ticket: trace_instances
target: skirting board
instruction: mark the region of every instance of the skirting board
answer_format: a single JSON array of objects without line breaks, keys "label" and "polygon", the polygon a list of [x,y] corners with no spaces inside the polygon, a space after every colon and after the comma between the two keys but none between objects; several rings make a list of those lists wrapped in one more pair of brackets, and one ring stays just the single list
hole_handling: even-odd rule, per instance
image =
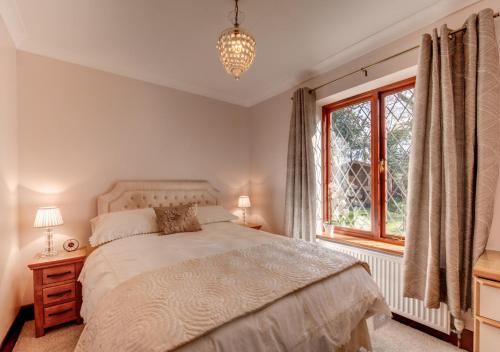
[{"label": "skirting board", "polygon": [[[449,343],[456,346],[458,345],[458,341],[456,333],[452,332],[449,335],[437,330],[431,328],[425,325],[412,320],[403,316],[393,313],[393,320],[397,321],[403,324],[425,333],[441,340]],[[469,330],[465,329],[462,334],[462,337],[460,347],[466,351],[473,352],[473,332]]]},{"label": "skirting board", "polygon": [[0,345],[0,352],[11,352],[15,345],[25,322],[34,319],[34,308],[33,303],[29,305],[21,306],[17,315],[7,333],[4,339]]}]

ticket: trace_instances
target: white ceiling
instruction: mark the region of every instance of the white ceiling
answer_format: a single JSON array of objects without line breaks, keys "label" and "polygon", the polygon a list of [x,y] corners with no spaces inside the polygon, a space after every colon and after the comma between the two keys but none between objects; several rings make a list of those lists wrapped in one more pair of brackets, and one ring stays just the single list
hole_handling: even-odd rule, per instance
[{"label": "white ceiling", "polygon": [[257,42],[257,54],[254,66],[237,81],[225,73],[218,60],[215,43],[220,31],[229,26],[228,14],[235,4],[231,0],[7,0],[0,0],[0,10],[18,48],[27,51],[159,84],[245,106],[250,106],[284,91],[313,76],[333,68],[341,63],[358,56],[429,24],[472,1],[469,0],[240,0],[240,8],[246,14],[243,26],[253,34]]}]

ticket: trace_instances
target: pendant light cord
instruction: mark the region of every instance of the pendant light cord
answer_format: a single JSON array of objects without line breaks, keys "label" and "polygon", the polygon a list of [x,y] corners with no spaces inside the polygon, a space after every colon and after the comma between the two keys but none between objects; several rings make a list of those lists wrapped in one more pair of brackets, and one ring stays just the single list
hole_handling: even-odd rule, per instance
[{"label": "pendant light cord", "polygon": [[239,11],[238,0],[235,0],[235,27],[238,27],[239,25],[238,21]]}]

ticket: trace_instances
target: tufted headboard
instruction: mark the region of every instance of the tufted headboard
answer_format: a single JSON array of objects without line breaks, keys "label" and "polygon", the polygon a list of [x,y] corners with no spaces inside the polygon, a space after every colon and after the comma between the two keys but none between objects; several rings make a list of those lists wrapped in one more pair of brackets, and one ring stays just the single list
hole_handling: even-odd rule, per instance
[{"label": "tufted headboard", "polygon": [[118,181],[109,192],[101,195],[97,198],[98,215],[116,211],[127,210],[160,206],[166,206],[181,205],[190,202],[197,203],[201,205],[215,205],[219,204],[219,191],[214,188],[206,181],[195,181],[188,180],[184,181]]}]

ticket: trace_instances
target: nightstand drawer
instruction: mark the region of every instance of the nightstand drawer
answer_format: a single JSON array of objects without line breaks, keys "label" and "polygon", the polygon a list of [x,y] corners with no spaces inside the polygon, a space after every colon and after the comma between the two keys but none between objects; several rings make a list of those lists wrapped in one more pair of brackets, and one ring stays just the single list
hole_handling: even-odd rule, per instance
[{"label": "nightstand drawer", "polygon": [[71,280],[75,278],[75,264],[68,264],[66,265],[62,265],[60,266],[43,269],[42,275],[43,277],[43,285],[64,281]]},{"label": "nightstand drawer", "polygon": [[43,301],[44,305],[48,305],[60,302],[64,300],[73,299],[75,298],[75,282],[67,284],[61,285],[45,288],[43,290]]},{"label": "nightstand drawer", "polygon": [[480,307],[478,307],[478,315],[493,320],[500,321],[500,307],[499,303],[500,295],[500,284],[499,282],[483,279],[478,280],[480,284],[479,289],[479,297]]},{"label": "nightstand drawer", "polygon": [[478,347],[480,352],[494,352],[498,351],[498,344],[500,340],[500,328],[498,327],[483,321],[481,321],[475,326],[478,330],[477,332],[475,331],[476,335],[479,339]]},{"label": "nightstand drawer", "polygon": [[45,308],[44,309],[44,327],[48,327],[66,322],[77,318],[76,305],[76,301],[70,302]]}]

